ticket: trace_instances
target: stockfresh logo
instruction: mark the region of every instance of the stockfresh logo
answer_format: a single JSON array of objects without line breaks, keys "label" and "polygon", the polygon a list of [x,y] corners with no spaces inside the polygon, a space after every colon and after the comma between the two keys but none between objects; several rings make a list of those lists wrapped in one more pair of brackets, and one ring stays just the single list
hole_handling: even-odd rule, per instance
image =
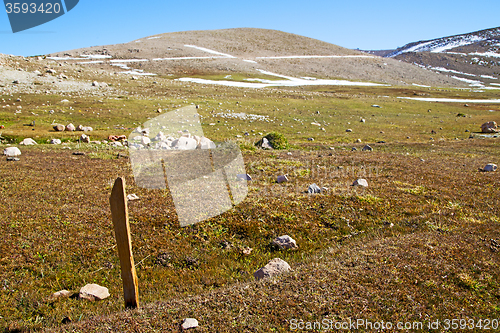
[{"label": "stockfresh logo", "polygon": [[12,0],[4,0],[5,7],[13,33],[18,32],[32,28],[48,22],[61,16],[73,9],[78,4],[79,0],[29,0],[25,2]]}]

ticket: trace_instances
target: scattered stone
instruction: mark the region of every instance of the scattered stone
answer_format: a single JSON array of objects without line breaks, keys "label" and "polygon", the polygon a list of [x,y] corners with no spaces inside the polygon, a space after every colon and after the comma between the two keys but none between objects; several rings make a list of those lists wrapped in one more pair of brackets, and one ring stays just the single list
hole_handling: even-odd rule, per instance
[{"label": "scattered stone", "polygon": [[368,187],[368,183],[367,180],[363,179],[358,179],[351,185],[354,186]]},{"label": "scattered stone", "polygon": [[10,156],[12,157],[7,157],[7,161],[19,161],[21,160],[17,157],[14,157]]},{"label": "scattered stone", "polygon": [[71,123],[67,125],[65,129],[67,131],[75,131],[76,127]]},{"label": "scattered stone", "polygon": [[362,118],[363,119],[360,119],[361,124],[362,123],[365,123],[366,121],[366,120]]},{"label": "scattered stone", "polygon": [[283,260],[279,258],[274,258],[265,266],[261,268],[254,273],[254,277],[258,280],[265,278],[272,277],[276,276],[289,271],[291,268],[288,263]]},{"label": "scattered stone", "polygon": [[253,250],[253,249],[249,247],[245,247],[241,249],[241,252],[242,254],[247,256],[251,254]]},{"label": "scattered stone", "polygon": [[84,143],[90,143],[90,137],[85,134],[82,134],[80,138],[80,141]]},{"label": "scattered stone", "polygon": [[381,106],[377,105],[372,105],[372,107],[379,108],[381,108]]},{"label": "scattered stone", "polygon": [[19,80],[15,80],[11,83],[16,84],[20,84],[20,81]]},{"label": "scattered stone", "polygon": [[92,84],[92,86],[97,87],[99,87],[99,83],[97,81],[93,81]]},{"label": "scattered stone", "polygon": [[58,145],[62,143],[60,139],[51,139],[50,142],[50,144]]},{"label": "scattered stone", "polygon": [[348,133],[353,132],[353,130],[351,129],[346,129],[347,134]]},{"label": "scattered stone", "polygon": [[20,142],[20,145],[27,145],[25,146],[32,145],[37,145],[36,141],[31,138],[25,138],[24,140]]},{"label": "scattered stone", "polygon": [[379,141],[376,143],[383,144],[387,142],[384,141]]},{"label": "scattered stone", "polygon": [[262,149],[266,149],[273,150],[273,148],[270,143],[268,139],[267,138],[263,138],[262,141],[261,147]]},{"label": "scattered stone", "polygon": [[72,295],[72,292],[71,292],[67,290],[62,290],[57,292],[56,292],[49,296],[49,301],[54,301],[59,299],[68,298]]},{"label": "scattered stone", "polygon": [[19,156],[21,155],[21,151],[16,147],[8,147],[4,149],[3,154],[7,156],[8,157],[12,157]]},{"label": "scattered stone", "polygon": [[57,124],[53,126],[53,129],[57,132],[61,132],[65,130],[65,126],[61,124]]},{"label": "scattered stone", "polygon": [[373,151],[373,148],[371,146],[367,145],[363,147],[362,151]]},{"label": "scattered stone", "polygon": [[92,301],[96,301],[105,299],[109,297],[110,295],[107,288],[105,287],[100,286],[96,284],[87,284],[87,285],[81,288],[79,294],[79,298],[82,299],[86,299]]},{"label": "scattered stone", "polygon": [[356,143],[360,143],[363,141],[360,139],[358,139],[357,138]]},{"label": "scattered stone", "polygon": [[277,177],[277,182],[279,183],[288,182],[288,178],[287,175],[281,175]]},{"label": "scattered stone", "polygon": [[78,125],[75,129],[75,131],[83,131],[83,125]]},{"label": "scattered stone", "polygon": [[237,178],[241,180],[251,181],[252,179],[250,175],[248,174],[237,174]]},{"label": "scattered stone", "polygon": [[495,121],[491,121],[483,124],[481,126],[482,133],[497,133],[498,131],[498,127],[496,122]]},{"label": "scattered stone", "polygon": [[73,152],[72,155],[79,156],[84,156],[87,154],[83,152]]},{"label": "scattered stone", "polygon": [[358,148],[354,147],[350,150],[353,151],[357,151],[357,149]]},{"label": "scattered stone", "polygon": [[56,74],[57,72],[53,69],[48,69],[47,68],[46,73],[52,74]]},{"label": "scattered stone", "polygon": [[141,199],[135,194],[129,194],[128,196],[127,194],[127,200],[129,201],[133,201]]},{"label": "scattered stone", "polygon": [[312,194],[317,193],[321,193],[321,189],[318,185],[314,183],[314,184],[309,185],[308,189],[308,193]]},{"label": "scattered stone", "polygon": [[109,141],[121,141],[126,139],[128,138],[124,135],[117,136],[115,135],[109,135],[108,138]]},{"label": "scattered stone", "polygon": [[182,330],[186,330],[198,327],[199,324],[197,320],[193,318],[187,318],[185,319],[184,319],[181,325]]},{"label": "scattered stone", "polygon": [[489,163],[491,164],[487,164],[483,169],[484,172],[495,172],[497,169],[498,168],[496,164]]},{"label": "scattered stone", "polygon": [[283,250],[284,249],[297,249],[298,247],[295,240],[288,235],[284,235],[276,238],[273,240],[272,244]]},{"label": "scattered stone", "polygon": [[314,138],[311,137],[311,138],[306,139],[309,141],[314,141]]},{"label": "scattered stone", "polygon": [[289,156],[292,156],[292,153],[291,152],[287,152],[288,157]]},{"label": "scattered stone", "polygon": [[63,319],[61,322],[63,324],[67,324],[72,322],[72,318],[68,316],[64,318]]}]

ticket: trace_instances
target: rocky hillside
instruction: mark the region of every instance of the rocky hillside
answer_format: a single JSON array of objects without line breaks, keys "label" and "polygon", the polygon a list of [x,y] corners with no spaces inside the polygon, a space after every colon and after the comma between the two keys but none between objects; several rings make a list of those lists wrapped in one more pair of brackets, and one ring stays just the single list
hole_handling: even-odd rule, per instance
[{"label": "rocky hillside", "polygon": [[385,55],[387,57],[418,65],[436,72],[448,74],[451,77],[458,78],[472,87],[484,89],[495,89],[500,87],[500,27],[464,34],[410,43]]},{"label": "rocky hillside", "polygon": [[132,41],[128,43],[86,48],[60,52],[49,55],[54,60],[65,62],[76,63],[126,74],[172,76],[184,76],[215,74],[231,74],[240,73],[259,74],[258,70],[296,77],[304,77],[320,79],[345,79],[355,81],[366,81],[401,85],[422,84],[436,86],[457,86],[464,85],[461,81],[392,59],[388,59],[344,48],[318,40],[274,30],[240,28],[233,29],[206,31],[194,31],[160,34]]}]

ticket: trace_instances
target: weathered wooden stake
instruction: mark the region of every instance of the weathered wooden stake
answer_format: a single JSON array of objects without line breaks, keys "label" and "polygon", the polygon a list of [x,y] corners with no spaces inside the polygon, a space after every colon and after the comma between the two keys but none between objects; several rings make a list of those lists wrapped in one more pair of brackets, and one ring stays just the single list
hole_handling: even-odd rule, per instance
[{"label": "weathered wooden stake", "polygon": [[139,308],[138,283],[132,251],[128,213],[127,201],[125,189],[125,179],[119,177],[115,181],[110,198],[110,204],[117,246],[121,267],[121,275],[123,283],[125,306],[127,308]]}]

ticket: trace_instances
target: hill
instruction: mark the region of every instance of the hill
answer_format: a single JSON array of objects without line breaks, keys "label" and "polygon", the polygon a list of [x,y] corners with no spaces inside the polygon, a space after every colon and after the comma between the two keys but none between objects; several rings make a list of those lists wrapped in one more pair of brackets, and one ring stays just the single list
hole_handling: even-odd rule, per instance
[{"label": "hill", "polygon": [[259,70],[295,77],[310,77],[318,79],[340,79],[376,82],[395,85],[422,84],[436,86],[455,86],[463,84],[446,76],[423,70],[419,67],[394,60],[382,58],[310,38],[274,30],[241,28],[209,31],[191,31],[160,34],[132,41],[128,43],[85,48],[55,53],[48,56],[61,61],[78,62],[91,66],[115,70],[120,66],[127,73],[143,74],[147,73],[166,76],[215,75],[241,73],[257,75]]},{"label": "hill", "polygon": [[500,27],[480,31],[423,41],[413,42],[406,45],[385,55],[387,57],[418,65],[436,72],[442,73],[446,73],[463,81],[473,87],[480,88],[498,88],[500,76]]}]

